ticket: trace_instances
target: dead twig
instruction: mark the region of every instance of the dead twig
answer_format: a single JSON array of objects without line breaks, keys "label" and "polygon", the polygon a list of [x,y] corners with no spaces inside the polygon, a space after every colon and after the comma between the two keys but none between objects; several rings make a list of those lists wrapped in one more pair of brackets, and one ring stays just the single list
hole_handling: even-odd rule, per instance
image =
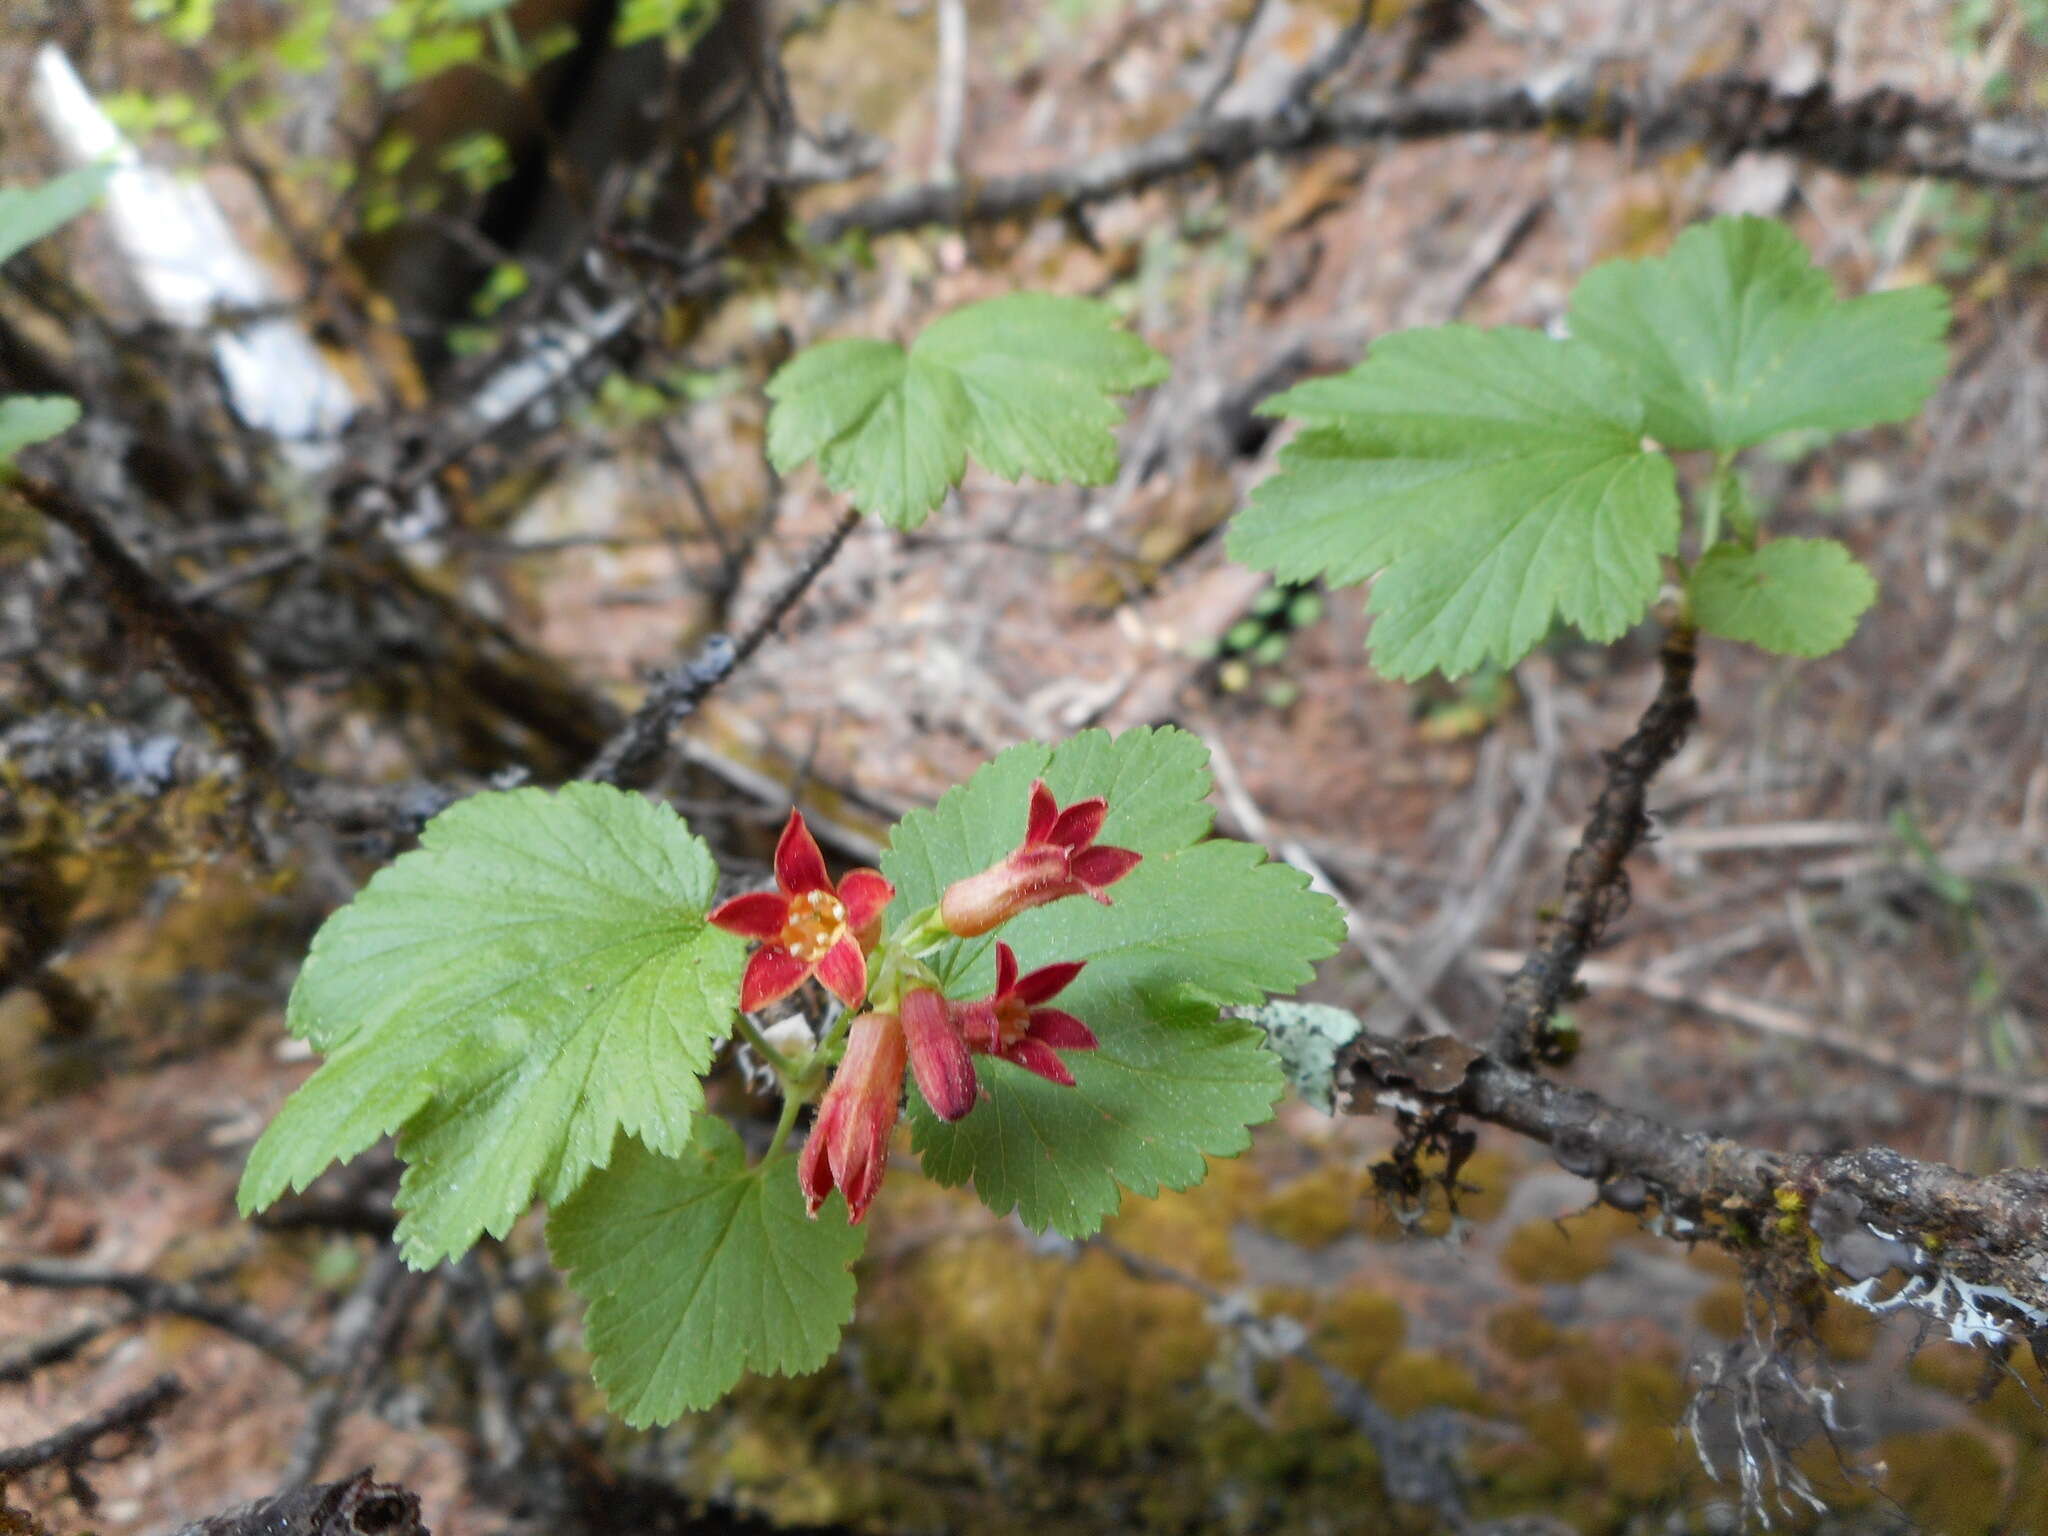
[{"label": "dead twig", "polygon": [[837,555],[860,521],[859,510],[849,508],[830,532],[818,540],[784,584],[769,599],[760,614],[737,639],[719,633],[706,640],[694,658],[657,680],[642,704],[583,771],[582,778],[629,788],[642,787],[656,775],[668,755],[670,735],[679,723],[695,712],[705,697],[752,657]]},{"label": "dead twig", "polygon": [[317,1368],[326,1381],[313,1393],[284,1475],[286,1487],[306,1483],[317,1474],[351,1401],[374,1379],[397,1349],[413,1305],[432,1277],[406,1268],[397,1248],[388,1245],[378,1250],[362,1280],[341,1307]]},{"label": "dead twig", "polygon": [[254,696],[230,647],[133,556],[100,515],[82,500],[53,483],[23,474],[13,480],[11,489],[39,513],[77,538],[91,567],[123,623],[150,643],[171,682],[193,706],[222,743],[257,770],[274,766],[278,753],[260,718]]},{"label": "dead twig", "polygon": [[[133,1453],[140,1445],[149,1425],[185,1395],[186,1389],[174,1375],[165,1374],[106,1408],[41,1440],[10,1449],[0,1447],[0,1488],[7,1478],[45,1467],[58,1467],[70,1478],[71,1491],[88,1510],[97,1502],[79,1478],[80,1469],[91,1463],[112,1461]],[[127,1435],[127,1441],[114,1451],[101,1451],[100,1442],[114,1435]]]},{"label": "dead twig", "polygon": [[969,183],[930,183],[874,197],[811,221],[805,242],[824,246],[858,230],[871,236],[929,225],[969,225],[1069,212],[1196,173],[1222,174],[1270,153],[1307,153],[1333,145],[1424,141],[1477,133],[1559,133],[1629,145],[1646,156],[1700,144],[1724,159],[1747,150],[1777,150],[1851,177],[1881,172],[1993,185],[2030,186],[2048,182],[2048,121],[2023,117],[1977,117],[1949,103],[1926,102],[1889,88],[1838,100],[1824,82],[1796,92],[1738,74],[1703,77],[1669,92],[1620,86],[1594,64],[1561,76],[1416,91],[1357,92],[1319,104],[1291,101],[1270,115],[1194,116],[1154,137],[1051,170]]},{"label": "dead twig", "polygon": [[311,1379],[320,1372],[303,1350],[267,1320],[233,1303],[206,1295],[196,1285],[166,1280],[145,1273],[77,1267],[46,1260],[23,1260],[0,1265],[0,1285],[66,1290],[107,1289],[132,1299],[139,1314],[167,1314],[187,1317],[212,1326],[263,1351],[298,1376]]}]

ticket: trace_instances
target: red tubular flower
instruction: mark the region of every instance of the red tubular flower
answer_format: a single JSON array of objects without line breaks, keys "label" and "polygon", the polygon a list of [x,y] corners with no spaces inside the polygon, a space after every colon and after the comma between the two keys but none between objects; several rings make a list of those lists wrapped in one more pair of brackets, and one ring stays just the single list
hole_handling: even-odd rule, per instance
[{"label": "red tubular flower", "polygon": [[1104,889],[1131,873],[1143,856],[1132,850],[1095,844],[1107,814],[1107,801],[1099,796],[1060,808],[1042,779],[1033,783],[1025,838],[1018,848],[997,865],[948,886],[940,901],[940,917],[949,931],[960,938],[986,934],[1020,912],[1072,895],[1086,894],[1104,905],[1110,904]]},{"label": "red tubular flower", "polygon": [[907,1055],[904,1030],[894,1014],[868,1012],[856,1018],[850,1028],[845,1054],[822,1100],[812,1130],[799,1160],[798,1179],[813,1218],[835,1187],[845,1195],[852,1224],[862,1221],[883,1180],[891,1136],[898,1114]]},{"label": "red tubular flower", "polygon": [[1095,1050],[1099,1041],[1084,1022],[1062,1010],[1040,1006],[1072,983],[1086,962],[1065,962],[1041,967],[1020,978],[1015,954],[1007,944],[997,941],[997,988],[989,998],[956,1008],[960,1033],[972,1050],[998,1056],[1062,1086],[1073,1086],[1074,1078],[1055,1050]]},{"label": "red tubular flower", "polygon": [[955,1121],[965,1116],[974,1106],[980,1090],[967,1043],[941,995],[927,987],[906,991],[900,1004],[900,1020],[906,1040],[911,1070],[928,1104],[941,1121]]},{"label": "red tubular flower", "polygon": [[835,887],[828,877],[823,855],[799,812],[792,811],[774,854],[778,892],[756,892],[734,897],[707,914],[711,924],[763,943],[750,959],[742,981],[740,1007],[749,1013],[787,996],[813,975],[848,1007],[858,1008],[865,999],[868,982],[864,945],[873,943],[873,926],[895,893],[892,884],[876,870],[861,867],[845,874]]}]

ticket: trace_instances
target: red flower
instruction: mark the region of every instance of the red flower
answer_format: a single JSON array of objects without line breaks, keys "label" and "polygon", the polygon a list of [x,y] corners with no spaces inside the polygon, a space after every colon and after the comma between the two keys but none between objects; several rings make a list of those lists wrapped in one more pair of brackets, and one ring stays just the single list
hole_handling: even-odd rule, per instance
[{"label": "red flower", "polygon": [[787,996],[813,975],[848,1007],[858,1008],[865,999],[868,983],[864,945],[873,943],[872,927],[895,893],[892,884],[875,869],[850,870],[835,887],[829,879],[823,855],[799,812],[793,811],[776,848],[774,863],[779,892],[754,892],[732,898],[708,914],[709,923],[763,943],[748,962],[742,982],[740,1007],[749,1013]]},{"label": "red flower", "polygon": [[1008,945],[997,941],[997,988],[989,998],[955,1009],[961,1035],[974,1051],[993,1054],[1062,1086],[1073,1086],[1074,1078],[1055,1050],[1095,1050],[1099,1041],[1084,1022],[1062,1010],[1040,1006],[1072,983],[1086,962],[1065,962],[1045,966],[1019,978],[1016,956]]},{"label": "red flower", "polygon": [[999,864],[950,885],[941,897],[940,916],[949,931],[960,938],[986,934],[1020,912],[1072,895],[1084,894],[1107,906],[1106,888],[1131,873],[1143,856],[1129,849],[1094,845],[1107,815],[1107,801],[1100,796],[1060,808],[1042,779],[1032,786],[1026,832],[1022,844]]},{"label": "red flower", "polygon": [[906,991],[900,1004],[900,1020],[906,1039],[911,1069],[928,1104],[941,1121],[956,1121],[973,1109],[980,1090],[967,1043],[941,995],[927,987]]},{"label": "red flower", "polygon": [[850,1029],[845,1055],[820,1104],[815,1123],[799,1160],[798,1179],[813,1218],[835,1187],[844,1194],[853,1224],[861,1222],[883,1179],[892,1131],[898,1115],[907,1052],[904,1031],[894,1014],[866,1012],[855,1019]]}]

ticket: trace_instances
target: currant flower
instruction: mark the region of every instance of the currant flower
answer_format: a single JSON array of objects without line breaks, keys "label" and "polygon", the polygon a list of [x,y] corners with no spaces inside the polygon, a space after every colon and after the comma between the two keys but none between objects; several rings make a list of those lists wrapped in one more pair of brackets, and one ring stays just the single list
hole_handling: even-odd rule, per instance
[{"label": "currant flower", "polygon": [[1074,1086],[1074,1077],[1055,1051],[1096,1049],[1098,1039],[1084,1022],[1063,1010],[1041,1006],[1068,986],[1084,967],[1085,962],[1066,962],[1043,966],[1020,978],[1016,956],[1008,944],[997,941],[997,988],[989,998],[953,1007],[960,1034],[973,1051],[996,1055],[1061,1086]]},{"label": "currant flower", "polygon": [[969,1047],[944,998],[935,990],[917,987],[905,993],[900,1004],[900,1018],[906,1039],[911,1070],[925,1099],[939,1119],[952,1122],[963,1117],[973,1108],[980,1092]]},{"label": "currant flower", "polygon": [[957,937],[972,937],[988,933],[1019,913],[1068,896],[1086,894],[1105,906],[1110,902],[1104,890],[1126,876],[1140,863],[1143,855],[1128,849],[1095,845],[1108,811],[1106,799],[1097,796],[1060,808],[1042,779],[1032,785],[1025,836],[1020,846],[997,865],[949,885],[940,901],[940,918],[947,930]]},{"label": "currant flower", "polygon": [[850,1008],[858,1008],[865,999],[868,986],[866,952],[873,944],[877,919],[894,895],[894,886],[875,869],[857,868],[845,874],[835,887],[829,878],[823,855],[799,812],[793,811],[778,841],[774,862],[778,891],[737,895],[707,914],[710,924],[762,943],[749,961],[742,979],[740,1007],[750,1013],[789,995],[812,976]]},{"label": "currant flower", "polygon": [[905,1033],[897,1015],[877,1012],[860,1014],[850,1027],[845,1054],[821,1102],[812,1131],[799,1159],[798,1180],[812,1218],[835,1187],[845,1195],[851,1223],[861,1223],[881,1184],[901,1100],[907,1056]]}]

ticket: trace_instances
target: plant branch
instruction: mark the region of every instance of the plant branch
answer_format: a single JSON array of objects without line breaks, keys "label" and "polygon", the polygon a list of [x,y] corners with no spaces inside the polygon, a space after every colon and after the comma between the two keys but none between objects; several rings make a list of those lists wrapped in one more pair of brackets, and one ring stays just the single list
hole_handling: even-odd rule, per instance
[{"label": "plant branch", "polygon": [[675,727],[695,712],[704,698],[757,652],[838,553],[862,517],[850,507],[831,531],[818,540],[795,571],[769,599],[761,613],[736,640],[724,634],[712,635],[700,648],[696,656],[657,681],[641,705],[585,769],[581,777],[626,788],[644,787],[659,771],[669,751],[669,739]]},{"label": "plant branch", "polygon": [[230,648],[214,631],[202,624],[168,587],[136,559],[96,511],[79,498],[51,482],[24,475],[14,479],[11,489],[43,516],[74,536],[123,623],[150,642],[171,683],[194,707],[219,740],[253,768],[266,769],[278,762],[276,749],[260,719],[254,696]]},{"label": "plant branch", "polygon": [[1735,75],[1709,76],[1666,92],[1623,85],[1590,66],[1521,81],[1454,86],[1426,92],[1357,92],[1321,104],[1293,102],[1268,115],[1220,117],[1197,115],[1153,137],[1052,170],[968,183],[930,183],[868,199],[810,222],[808,240],[825,245],[856,231],[870,236],[931,225],[979,224],[1081,208],[1198,172],[1223,173],[1269,153],[1305,153],[1332,145],[1431,140],[1474,133],[1554,133],[1629,144],[1646,157],[1697,145],[1725,158],[1747,150],[1778,150],[1850,177],[1879,172],[2009,186],[2048,184],[2048,120],[2021,116],[1975,117],[1954,104],[1927,101],[1887,88],[1839,99],[1824,82],[1804,91],[1783,91],[1768,81]]},{"label": "plant branch", "polygon": [[[1671,1236],[1714,1240],[1757,1258],[1776,1253],[1787,1275],[1809,1284],[1816,1275],[1872,1311],[1909,1307],[1945,1326],[1953,1338],[1998,1346],[2020,1339],[2048,1345],[2048,1170],[2015,1169],[1979,1176],[1877,1146],[1832,1155],[1773,1151],[1678,1127],[1441,1036],[1395,1043],[1363,1035],[1340,1054],[1333,1086],[1355,1114],[1390,1109],[1410,1134],[1427,1128],[1441,1137],[1463,1116],[1543,1142],[1567,1170],[1597,1181],[1603,1201],[1633,1213],[1654,1201]],[[1892,1271],[1903,1271],[1905,1281],[1889,1299],[1858,1288]]]},{"label": "plant branch", "polygon": [[1669,631],[1661,650],[1662,684],[1630,738],[1607,758],[1607,779],[1566,870],[1563,906],[1509,987],[1493,1030],[1492,1051],[1505,1061],[1525,1065],[1533,1058],[1553,1059],[1556,1052],[1547,1027],[1576,984],[1579,966],[1610,924],[1626,909],[1630,895],[1625,863],[1650,828],[1645,806],[1650,781],[1675,755],[1698,717],[1692,686],[1696,663],[1696,634],[1682,624]]},{"label": "plant branch", "polygon": [[90,1462],[117,1459],[97,1452],[98,1443],[111,1435],[124,1434],[131,1437],[130,1448],[152,1421],[163,1414],[185,1395],[186,1389],[176,1377],[164,1373],[147,1386],[125,1396],[111,1406],[41,1440],[10,1449],[0,1447],[0,1487],[6,1478],[47,1466],[56,1466],[70,1473]]},{"label": "plant branch", "polygon": [[66,1290],[106,1289],[128,1297],[141,1312],[180,1315],[207,1324],[255,1346],[302,1378],[311,1379],[320,1371],[300,1347],[264,1319],[232,1303],[210,1297],[191,1284],[166,1280],[145,1273],[76,1267],[50,1261],[30,1259],[0,1265],[0,1285]]}]

